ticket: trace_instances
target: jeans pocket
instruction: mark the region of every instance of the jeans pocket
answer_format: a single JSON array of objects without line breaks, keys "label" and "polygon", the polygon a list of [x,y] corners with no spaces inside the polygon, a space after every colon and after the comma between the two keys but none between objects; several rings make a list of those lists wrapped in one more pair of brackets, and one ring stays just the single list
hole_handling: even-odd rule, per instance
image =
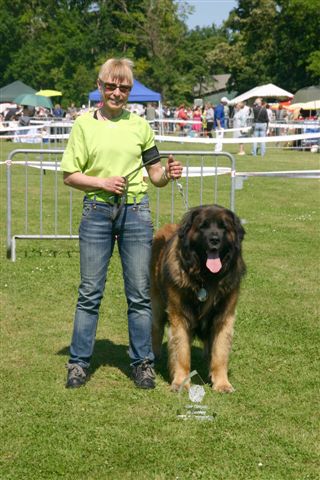
[{"label": "jeans pocket", "polygon": [[83,205],[82,216],[83,218],[88,216],[92,210],[93,206],[92,204],[85,204]]},{"label": "jeans pocket", "polygon": [[143,203],[136,205],[137,206],[133,209],[135,215],[138,220],[144,223],[146,223],[152,227],[151,211],[150,209],[149,202],[143,202]]}]

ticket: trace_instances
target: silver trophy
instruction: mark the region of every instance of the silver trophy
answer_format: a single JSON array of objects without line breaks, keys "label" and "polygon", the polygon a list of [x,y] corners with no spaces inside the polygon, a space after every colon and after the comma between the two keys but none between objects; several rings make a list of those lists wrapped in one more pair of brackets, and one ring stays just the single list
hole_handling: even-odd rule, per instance
[{"label": "silver trophy", "polygon": [[[205,384],[203,380],[196,370],[193,370],[186,378],[182,383],[178,391],[180,408],[177,413],[177,418],[181,420],[187,420],[194,419],[202,421],[212,421],[217,414],[209,414],[208,410],[208,406],[202,403],[206,393],[205,390]],[[185,387],[190,382],[190,386],[188,392],[188,396],[190,403],[184,405],[184,401],[185,397],[183,394],[185,391]]]}]

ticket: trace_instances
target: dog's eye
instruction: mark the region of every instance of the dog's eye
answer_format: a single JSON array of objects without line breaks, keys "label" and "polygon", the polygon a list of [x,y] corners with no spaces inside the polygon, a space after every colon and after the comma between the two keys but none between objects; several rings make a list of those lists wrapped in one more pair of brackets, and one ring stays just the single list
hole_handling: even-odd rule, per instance
[{"label": "dog's eye", "polygon": [[218,223],[218,228],[223,229],[227,228],[226,227],[226,225],[224,221],[222,220],[221,219]]},{"label": "dog's eye", "polygon": [[201,229],[205,229],[209,227],[209,222],[206,220],[201,223],[199,228]]}]

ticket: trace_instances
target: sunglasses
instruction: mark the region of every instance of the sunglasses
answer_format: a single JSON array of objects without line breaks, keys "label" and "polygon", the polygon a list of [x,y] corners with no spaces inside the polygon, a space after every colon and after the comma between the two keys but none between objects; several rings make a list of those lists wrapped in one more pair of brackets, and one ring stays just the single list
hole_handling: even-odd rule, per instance
[{"label": "sunglasses", "polygon": [[102,87],[104,91],[109,93],[114,91],[118,88],[119,89],[121,93],[129,93],[132,87],[133,86],[123,84],[119,84],[104,82],[103,81],[99,79],[99,83],[101,87]]}]

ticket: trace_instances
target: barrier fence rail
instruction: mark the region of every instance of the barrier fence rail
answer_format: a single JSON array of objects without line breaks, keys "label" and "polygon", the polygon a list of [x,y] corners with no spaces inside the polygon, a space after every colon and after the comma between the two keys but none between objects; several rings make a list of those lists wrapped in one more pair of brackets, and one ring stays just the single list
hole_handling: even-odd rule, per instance
[{"label": "barrier fence rail", "polygon": [[[310,120],[286,122],[271,121],[268,126],[275,135],[268,135],[263,138],[259,137],[255,138],[250,130],[251,121],[247,121],[247,127],[237,128],[232,128],[232,119],[230,123],[231,128],[219,129],[212,130],[208,136],[201,122],[192,120],[184,120],[185,127],[180,129],[181,119],[155,119],[151,123],[156,133],[156,139],[160,141],[168,140],[181,142],[181,139],[193,142],[215,144],[221,152],[220,144],[225,143],[239,143],[239,136],[236,138],[231,138],[236,131],[241,132],[241,143],[251,143],[255,141],[271,143],[276,143],[277,149],[281,143],[284,148],[284,143],[296,143],[290,147],[305,149],[310,148],[314,145],[318,147],[318,151],[320,151],[320,120]],[[24,127],[16,124],[16,122],[3,122],[8,125],[2,125],[0,130],[1,138],[11,140],[14,142],[31,143],[41,144],[41,148],[46,148],[49,150],[57,147],[67,140],[73,124],[72,120],[61,119],[57,121],[41,119],[42,120],[32,120],[29,126]],[[201,127],[201,131],[197,131],[192,128],[197,125]]]},{"label": "barrier fence rail", "polygon": [[[60,163],[64,149],[17,149],[10,152],[8,159],[0,165],[6,165],[7,174],[7,258],[16,261],[16,243],[17,239],[26,240],[73,240],[78,239],[78,235],[74,233],[75,226],[74,217],[79,216],[80,198],[85,193],[76,191],[63,185]],[[185,209],[194,205],[190,205],[191,193],[193,202],[197,205],[205,203],[220,203],[227,204],[228,197],[231,211],[235,209],[235,183],[236,177],[234,156],[228,152],[194,151],[161,151],[160,155],[166,155],[170,153],[181,160],[184,166],[183,177],[180,181],[171,182],[171,190],[158,188],[150,189],[150,193],[155,203],[155,224],[157,229],[162,222],[178,220]],[[219,176],[223,176],[224,181],[218,181]],[[227,165],[221,166],[222,158]],[[37,210],[37,219],[33,214]],[[24,159],[15,160],[19,156]]]}]

